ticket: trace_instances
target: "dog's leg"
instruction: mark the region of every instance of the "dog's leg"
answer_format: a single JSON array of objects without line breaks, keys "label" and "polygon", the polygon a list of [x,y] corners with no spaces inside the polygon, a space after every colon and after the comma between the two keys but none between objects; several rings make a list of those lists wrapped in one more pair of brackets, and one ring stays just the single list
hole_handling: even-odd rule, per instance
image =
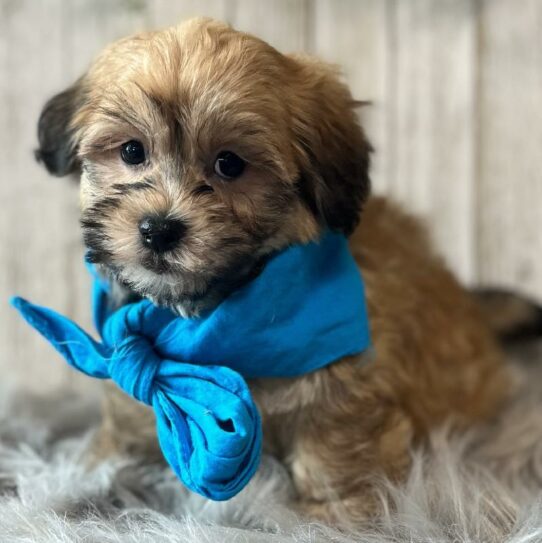
[{"label": "dog's leg", "polygon": [[[354,527],[376,515],[380,509],[380,500],[375,482],[383,475],[392,480],[403,479],[410,462],[409,450],[414,434],[412,424],[408,417],[399,409],[368,404],[366,409],[335,414],[336,419],[320,426],[317,420],[307,424],[296,441],[288,460],[294,482],[299,494],[299,501],[294,506],[301,514],[311,518],[344,527]],[[370,425],[360,419],[360,414],[365,412],[371,420]],[[328,430],[324,435],[319,431],[323,426]]]},{"label": "dog's leg", "polygon": [[163,459],[156,436],[154,413],[151,408],[129,397],[112,382],[107,382],[104,386],[103,415],[102,422],[95,435],[88,452],[88,461],[92,465],[101,460],[111,456],[129,456],[143,459],[147,462],[155,462]]},{"label": "dog's leg", "polygon": [[264,444],[266,452],[273,454],[288,467],[297,493],[297,499],[291,506],[303,516],[345,526],[345,522],[356,524],[376,514],[380,508],[374,480],[383,475],[392,480],[403,479],[410,462],[410,447],[414,438],[414,423],[400,401],[400,395],[387,376],[387,371],[383,364],[366,363],[372,359],[370,352],[337,363],[321,370],[298,377],[285,379],[262,379],[250,381],[251,390],[262,416],[264,428]]}]

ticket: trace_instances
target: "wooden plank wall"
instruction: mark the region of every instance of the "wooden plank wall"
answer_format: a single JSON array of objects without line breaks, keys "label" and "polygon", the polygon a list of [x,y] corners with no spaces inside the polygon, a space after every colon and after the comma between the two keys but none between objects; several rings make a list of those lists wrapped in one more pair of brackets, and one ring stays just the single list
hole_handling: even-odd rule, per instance
[{"label": "wooden plank wall", "polygon": [[6,306],[9,295],[18,293],[67,313],[88,327],[88,280],[81,264],[82,251],[77,223],[77,187],[73,184],[49,177],[32,161],[36,123],[43,101],[79,76],[97,51],[113,39],[147,28],[165,26],[194,15],[206,15],[227,20],[237,27],[257,34],[283,51],[306,50],[341,65],[356,97],[374,102],[360,114],[376,147],[373,172],[375,191],[393,196],[426,220],[436,243],[452,268],[468,283],[497,284],[518,289],[542,299],[542,37],[542,1],[536,0],[276,0],[0,0],[0,198],[4,206],[0,218],[0,378],[24,378],[33,389],[51,390],[67,384],[89,386],[64,367],[46,344],[17,319]]}]

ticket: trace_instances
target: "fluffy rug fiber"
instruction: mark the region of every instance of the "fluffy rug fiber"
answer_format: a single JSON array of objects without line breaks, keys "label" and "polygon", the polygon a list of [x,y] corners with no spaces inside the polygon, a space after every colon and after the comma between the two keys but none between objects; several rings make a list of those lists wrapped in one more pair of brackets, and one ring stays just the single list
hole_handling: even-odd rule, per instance
[{"label": "fluffy rug fiber", "polygon": [[92,543],[255,542],[292,542],[443,543],[541,543],[542,537],[542,357],[538,354],[530,364],[520,364],[523,381],[518,392],[496,422],[465,435],[452,435],[444,429],[436,432],[426,449],[413,451],[413,470],[403,486],[395,486],[383,480],[379,483],[386,508],[381,518],[357,532],[340,531],[298,519],[287,507],[292,491],[285,469],[270,458],[265,458],[257,476],[240,495],[226,503],[213,503],[186,492],[169,470],[161,466],[139,466],[128,458],[109,460],[89,470],[80,462],[99,417],[96,403],[82,397],[68,396],[46,400],[28,396],[17,390],[2,390],[0,410],[0,542]]}]

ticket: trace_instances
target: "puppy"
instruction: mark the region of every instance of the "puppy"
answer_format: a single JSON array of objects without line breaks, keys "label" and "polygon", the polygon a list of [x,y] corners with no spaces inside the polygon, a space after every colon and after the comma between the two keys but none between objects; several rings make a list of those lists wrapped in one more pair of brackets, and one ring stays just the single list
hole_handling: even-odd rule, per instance
[{"label": "puppy", "polygon": [[[141,34],[114,43],[99,55],[85,75],[46,104],[39,123],[39,158],[54,175],[81,173],[81,224],[90,257],[114,283],[112,304],[119,305],[143,296],[182,315],[193,316],[218,304],[225,296],[257,275],[270,254],[291,245],[317,239],[325,228],[351,235],[351,248],[365,280],[373,346],[369,353],[340,360],[322,370],[296,378],[255,380],[249,383],[263,419],[266,449],[287,464],[298,493],[297,507],[309,515],[332,522],[340,520],[361,521],[379,510],[373,483],[376,474],[399,479],[409,466],[409,447],[446,418],[463,427],[492,415],[510,386],[500,352],[475,303],[433,253],[421,226],[383,198],[368,198],[370,145],[358,123],[354,99],[331,67],[308,57],[283,55],[259,39],[208,19],[196,19],[166,30]],[[94,446],[98,455],[129,451],[151,460],[159,455],[150,412],[110,386],[102,429]]]}]

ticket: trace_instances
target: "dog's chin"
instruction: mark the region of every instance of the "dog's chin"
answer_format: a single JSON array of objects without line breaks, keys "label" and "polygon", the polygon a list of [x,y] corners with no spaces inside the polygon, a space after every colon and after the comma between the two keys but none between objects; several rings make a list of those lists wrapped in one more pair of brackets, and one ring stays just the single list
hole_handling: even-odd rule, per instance
[{"label": "dog's chin", "polygon": [[154,267],[146,263],[109,267],[111,273],[116,281],[129,291],[142,298],[148,299],[158,306],[168,308],[177,314],[186,317],[196,316],[218,304],[221,300],[211,295],[209,287],[209,279],[200,274],[191,273],[184,271],[179,271],[170,266],[165,266],[160,262]]},{"label": "dog's chin", "polygon": [[[152,266],[148,260],[141,263],[117,266],[102,264],[103,270],[120,286],[122,291],[130,294],[131,301],[135,298],[144,298],[148,299],[158,306],[168,308],[178,315],[186,318],[199,316],[213,309],[230,294],[257,276],[265,264],[263,258],[243,268],[235,266],[230,270],[222,270],[213,274],[180,270],[170,265],[165,266],[159,261],[156,266]],[[116,306],[123,305],[121,301],[115,303]]]}]

